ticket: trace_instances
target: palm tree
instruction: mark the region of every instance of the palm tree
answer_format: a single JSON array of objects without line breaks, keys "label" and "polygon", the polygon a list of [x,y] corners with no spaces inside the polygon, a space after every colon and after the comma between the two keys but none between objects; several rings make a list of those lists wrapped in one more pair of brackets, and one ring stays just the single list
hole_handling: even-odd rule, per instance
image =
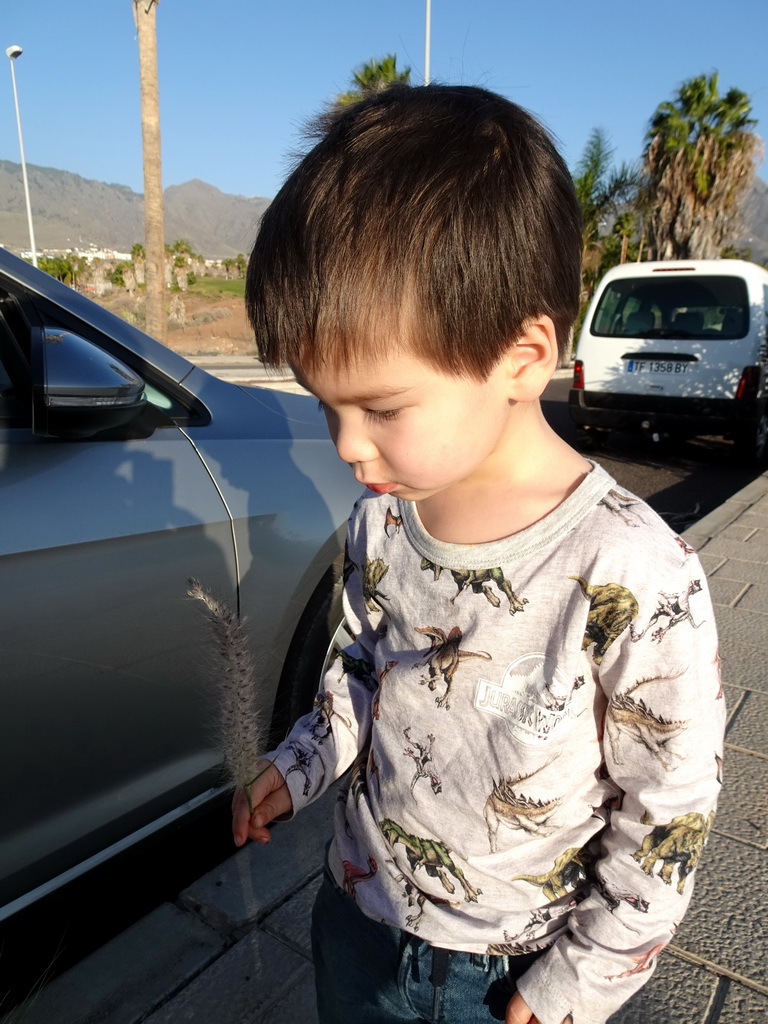
[{"label": "palm tree", "polygon": [[[624,162],[617,168],[612,165],[613,151],[606,133],[597,127],[591,133],[576,169],[574,184],[582,215],[582,299],[577,325],[579,326],[599,280],[607,268],[607,258],[613,254],[615,246],[610,245],[610,251],[606,252],[605,228],[610,217],[618,214],[622,207],[634,202],[640,178],[638,171]],[[608,236],[609,241],[614,241],[614,236]]]},{"label": "palm tree", "polygon": [[411,71],[410,66],[399,72],[396,67],[397,54],[390,54],[380,60],[373,59],[359,67],[352,75],[352,89],[339,95],[336,101],[338,105],[345,106],[350,105],[373,93],[381,91],[394,84],[409,84]]},{"label": "palm tree", "polygon": [[600,230],[608,216],[616,212],[620,206],[632,200],[639,183],[639,172],[624,162],[617,168],[612,167],[613,150],[610,146],[608,137],[602,129],[596,127],[589,136],[584,152],[576,168],[574,183],[582,214],[582,238],[585,253],[597,244]]},{"label": "palm tree", "polygon": [[740,202],[751,181],[760,140],[752,131],[757,122],[750,117],[751,105],[746,94],[734,88],[720,97],[717,72],[695,77],[682,83],[673,102],[660,103],[650,122],[644,154],[644,217],[650,253],[656,259],[716,258],[723,246],[737,232]]},{"label": "palm tree", "polygon": [[161,160],[161,148],[158,87],[156,29],[156,5],[159,0],[132,0],[137,31],[139,54],[142,130],[144,193],[146,307],[146,331],[162,341],[165,333],[165,257]]}]

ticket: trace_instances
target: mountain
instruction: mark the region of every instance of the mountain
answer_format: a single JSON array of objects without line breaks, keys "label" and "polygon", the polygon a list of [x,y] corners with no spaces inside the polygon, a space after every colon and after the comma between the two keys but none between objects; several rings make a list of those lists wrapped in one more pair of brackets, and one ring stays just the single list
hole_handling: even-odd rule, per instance
[{"label": "mountain", "polygon": [[742,216],[744,223],[744,229],[735,244],[737,248],[747,248],[751,250],[752,258],[764,262],[768,262],[768,184],[755,176],[742,208]]},{"label": "mountain", "polygon": [[[27,170],[37,249],[89,248],[90,244],[127,253],[135,242],[143,241],[143,197],[126,186],[90,180],[69,172],[27,164]],[[186,239],[195,251],[211,258],[233,257],[249,251],[261,216],[269,203],[268,199],[225,194],[210,184],[196,180],[165,189],[165,237],[169,245],[179,239]],[[20,164],[0,160],[0,244],[14,250],[29,249],[29,237]]]},{"label": "mountain", "polygon": [[[36,242],[39,249],[89,248],[90,244],[127,253],[135,242],[143,241],[143,196],[122,185],[108,184],[56,169],[27,165]],[[165,236],[169,245],[179,239],[186,239],[195,251],[211,258],[225,258],[249,251],[261,216],[269,203],[269,199],[226,194],[199,179],[165,189]],[[29,239],[20,164],[0,160],[0,244],[15,250],[28,249]],[[731,242],[738,248],[749,247],[755,260],[768,261],[768,184],[755,176],[743,208],[744,230]]]}]

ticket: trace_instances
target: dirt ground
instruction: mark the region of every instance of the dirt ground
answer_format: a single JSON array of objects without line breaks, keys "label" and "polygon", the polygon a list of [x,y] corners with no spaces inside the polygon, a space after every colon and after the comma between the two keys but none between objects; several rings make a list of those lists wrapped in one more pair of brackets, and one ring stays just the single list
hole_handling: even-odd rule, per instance
[{"label": "dirt ground", "polygon": [[[180,292],[176,292],[169,297],[169,314],[165,342],[167,346],[183,355],[242,355],[255,353],[254,336],[246,318],[243,301],[233,296],[214,298]],[[139,327],[144,328],[143,297],[135,298],[123,292],[105,297],[98,301],[113,312]]]}]

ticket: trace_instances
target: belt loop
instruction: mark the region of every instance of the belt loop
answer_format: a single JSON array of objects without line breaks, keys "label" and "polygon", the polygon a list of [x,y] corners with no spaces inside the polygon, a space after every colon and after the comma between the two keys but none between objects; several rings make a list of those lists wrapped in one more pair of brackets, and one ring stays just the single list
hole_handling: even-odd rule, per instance
[{"label": "belt loop", "polygon": [[452,951],[450,950],[438,947],[433,947],[432,960],[432,969],[428,980],[432,983],[434,990],[433,994],[432,1015],[433,1022],[437,1022],[439,1017],[441,996],[441,990],[446,980],[448,971],[448,966]]}]

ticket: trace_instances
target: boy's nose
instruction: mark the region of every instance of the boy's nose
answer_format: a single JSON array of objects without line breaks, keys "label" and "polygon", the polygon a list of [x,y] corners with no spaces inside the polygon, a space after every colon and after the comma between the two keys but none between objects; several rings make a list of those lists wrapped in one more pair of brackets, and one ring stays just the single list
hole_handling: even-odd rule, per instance
[{"label": "boy's nose", "polygon": [[377,450],[375,446],[365,434],[365,432],[350,425],[343,425],[339,424],[333,434],[333,440],[338,454],[341,460],[349,464],[368,462],[377,457]]}]

